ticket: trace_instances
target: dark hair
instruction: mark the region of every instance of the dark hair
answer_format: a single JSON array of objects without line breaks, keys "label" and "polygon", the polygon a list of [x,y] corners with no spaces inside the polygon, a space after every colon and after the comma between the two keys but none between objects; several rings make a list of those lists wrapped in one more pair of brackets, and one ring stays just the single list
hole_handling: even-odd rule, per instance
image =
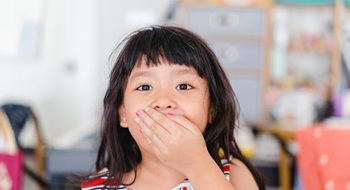
[{"label": "dark hair", "polygon": [[[231,160],[231,156],[243,162],[251,172],[260,189],[265,189],[264,181],[258,172],[246,158],[242,155],[238,146],[234,138],[234,131],[238,115],[238,105],[229,81],[224,71],[215,55],[206,42],[197,35],[183,28],[172,26],[153,26],[136,31],[129,36],[120,44],[124,45],[117,58],[114,66],[111,72],[108,88],[104,98],[104,110],[102,124],[101,144],[98,153],[96,164],[96,169],[99,170],[105,167],[109,169],[110,177],[108,183],[120,184],[124,173],[134,170],[135,174],[137,166],[142,159],[140,151],[135,141],[131,135],[128,129],[121,127],[118,115],[118,108],[123,104],[124,93],[130,73],[141,57],[144,57],[148,66],[151,64],[159,64],[159,59],[164,57],[169,63],[184,65],[192,67],[198,72],[199,76],[207,80],[209,88],[212,111],[212,123],[207,125],[204,135],[208,151],[217,164],[222,168],[219,150],[222,149],[227,160]],[[117,47],[114,53],[118,51]]]}]

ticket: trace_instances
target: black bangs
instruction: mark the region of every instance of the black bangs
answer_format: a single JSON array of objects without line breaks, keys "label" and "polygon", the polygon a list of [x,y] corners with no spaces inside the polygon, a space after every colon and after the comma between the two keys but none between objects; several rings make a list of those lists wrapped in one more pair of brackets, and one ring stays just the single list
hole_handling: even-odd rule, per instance
[{"label": "black bangs", "polygon": [[204,69],[211,67],[209,55],[212,54],[211,50],[207,48],[207,44],[199,43],[204,40],[197,40],[201,38],[193,33],[183,29],[169,26],[158,28],[160,27],[154,26],[150,28],[140,30],[128,37],[129,41],[125,45],[123,54],[125,56],[123,65],[128,67],[129,74],[133,67],[140,64],[140,60],[145,58],[147,66],[153,65],[157,65],[160,63],[160,59],[165,59],[171,64],[177,64],[195,68],[201,78],[202,77],[207,74]]}]

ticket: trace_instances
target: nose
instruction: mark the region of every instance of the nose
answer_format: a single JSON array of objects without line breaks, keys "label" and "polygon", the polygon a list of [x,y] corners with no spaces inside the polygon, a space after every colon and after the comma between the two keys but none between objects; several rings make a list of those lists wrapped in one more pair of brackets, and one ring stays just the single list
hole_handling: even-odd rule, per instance
[{"label": "nose", "polygon": [[175,109],[177,106],[177,104],[174,97],[174,96],[168,94],[170,93],[160,93],[156,96],[155,96],[151,104],[151,107],[155,109],[163,110],[163,111]]}]

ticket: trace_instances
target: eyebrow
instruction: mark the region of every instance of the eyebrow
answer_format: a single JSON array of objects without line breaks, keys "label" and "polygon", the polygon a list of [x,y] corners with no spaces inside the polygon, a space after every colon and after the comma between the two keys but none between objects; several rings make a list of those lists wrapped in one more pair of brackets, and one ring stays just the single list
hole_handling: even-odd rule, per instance
[{"label": "eyebrow", "polygon": [[185,69],[181,69],[176,72],[176,73],[180,75],[199,75],[197,73],[192,71],[193,70]]},{"label": "eyebrow", "polygon": [[[153,75],[153,72],[151,71],[141,71],[134,73],[130,78],[130,80],[132,80],[139,77],[149,77]],[[180,69],[176,71],[176,75],[193,75],[197,76],[197,73],[192,71],[188,69]]]},{"label": "eyebrow", "polygon": [[134,80],[133,79],[143,76],[141,77],[148,77],[152,75],[152,73],[148,71],[141,71],[137,72],[130,77],[130,80]]}]

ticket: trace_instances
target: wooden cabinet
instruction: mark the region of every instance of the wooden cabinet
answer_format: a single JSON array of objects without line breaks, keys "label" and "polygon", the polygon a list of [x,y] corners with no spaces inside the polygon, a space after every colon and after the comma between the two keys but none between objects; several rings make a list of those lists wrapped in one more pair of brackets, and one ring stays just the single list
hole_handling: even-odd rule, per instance
[{"label": "wooden cabinet", "polygon": [[[202,36],[210,45],[216,54],[227,73],[240,104],[242,119],[249,124],[268,127],[271,122],[279,120],[272,110],[275,105],[274,99],[280,94],[298,89],[303,86],[312,90],[318,96],[320,104],[330,100],[337,88],[340,80],[341,70],[341,61],[338,36],[341,31],[339,11],[340,7],[333,4],[317,5],[315,0],[314,5],[287,4],[266,0],[258,5],[246,6],[230,6],[216,0],[206,1],[206,6],[189,0],[188,4],[180,6],[177,23],[190,29]],[[288,15],[288,21],[279,26],[281,19],[279,14],[281,7]],[[289,120],[299,116],[281,116]],[[281,49],[280,38],[286,38],[284,43]],[[314,21],[322,24],[316,27]],[[276,86],[279,92],[276,94]]]},{"label": "wooden cabinet", "polygon": [[221,6],[185,6],[182,11],[184,16],[180,23],[201,36],[207,41],[217,56],[224,68],[227,74],[238,99],[241,110],[240,115],[245,123],[253,125],[259,125],[263,122],[265,114],[264,97],[266,82],[268,76],[266,70],[268,68],[267,64],[269,31],[269,22],[267,8],[261,7],[243,7]]}]

